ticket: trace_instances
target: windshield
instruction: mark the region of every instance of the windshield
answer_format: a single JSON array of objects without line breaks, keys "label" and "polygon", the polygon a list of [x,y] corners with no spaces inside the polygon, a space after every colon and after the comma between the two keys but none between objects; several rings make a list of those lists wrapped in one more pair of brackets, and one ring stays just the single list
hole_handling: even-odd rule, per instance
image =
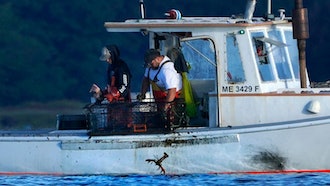
[{"label": "windshield", "polygon": [[215,51],[213,42],[209,39],[202,38],[200,39],[181,41],[182,51],[186,59],[190,66],[190,70],[188,74],[189,79],[215,79],[216,77],[216,68]]}]

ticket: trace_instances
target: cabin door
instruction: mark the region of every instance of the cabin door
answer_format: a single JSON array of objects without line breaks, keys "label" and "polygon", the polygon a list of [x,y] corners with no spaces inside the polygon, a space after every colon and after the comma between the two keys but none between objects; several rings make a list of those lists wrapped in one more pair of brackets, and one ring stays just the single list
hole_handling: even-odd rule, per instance
[{"label": "cabin door", "polygon": [[217,92],[216,84],[217,86],[217,68],[215,48],[214,42],[209,38],[203,37],[195,38],[185,38],[180,41],[181,42],[182,52],[187,62],[189,63],[190,69],[187,75],[189,81],[192,89],[194,100],[196,104],[196,108],[197,112],[195,116],[190,117],[190,125],[195,126],[216,126],[216,122],[218,117],[217,107],[218,103]]}]

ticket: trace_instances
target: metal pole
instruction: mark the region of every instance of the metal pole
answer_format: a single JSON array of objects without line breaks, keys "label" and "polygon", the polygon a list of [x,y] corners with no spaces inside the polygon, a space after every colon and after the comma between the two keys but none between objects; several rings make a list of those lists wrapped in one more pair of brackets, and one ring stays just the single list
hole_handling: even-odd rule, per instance
[{"label": "metal pole", "polygon": [[254,13],[257,0],[248,0],[248,3],[247,4],[244,18],[249,22],[252,22],[253,15]]},{"label": "metal pole", "polygon": [[308,13],[307,8],[303,8],[303,0],[295,0],[295,8],[293,11],[293,37],[298,40],[297,41],[298,48],[299,52],[299,62],[300,78],[301,88],[307,88],[306,71],[306,41],[309,37],[308,15]]},{"label": "metal pole", "polygon": [[272,12],[271,10],[272,4],[271,0],[268,0],[268,7],[267,12],[269,16]]},{"label": "metal pole", "polygon": [[141,0],[139,1],[140,7],[141,19],[145,19],[145,9],[143,0]]}]

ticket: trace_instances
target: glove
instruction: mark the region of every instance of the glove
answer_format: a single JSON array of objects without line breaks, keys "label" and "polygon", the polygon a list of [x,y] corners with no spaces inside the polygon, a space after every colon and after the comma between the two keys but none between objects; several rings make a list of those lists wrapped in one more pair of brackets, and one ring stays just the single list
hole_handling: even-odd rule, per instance
[{"label": "glove", "polygon": [[102,93],[100,88],[95,84],[93,84],[89,92],[92,93],[93,93],[93,97],[97,99],[99,99],[101,97]]},{"label": "glove", "polygon": [[120,95],[120,94],[117,88],[116,87],[112,87],[108,86],[107,91],[108,92],[105,96],[109,102],[111,102],[119,99]]},{"label": "glove", "polygon": [[141,95],[143,94],[138,94],[136,98],[137,100],[142,101],[144,98],[145,100],[145,94]]},{"label": "glove", "polygon": [[112,96],[116,99],[118,99],[120,97],[120,93],[116,87],[110,86],[112,87],[108,87],[108,93],[112,94]]},{"label": "glove", "polygon": [[112,102],[114,99],[113,95],[110,93],[108,95],[107,93],[104,97],[110,102]]}]

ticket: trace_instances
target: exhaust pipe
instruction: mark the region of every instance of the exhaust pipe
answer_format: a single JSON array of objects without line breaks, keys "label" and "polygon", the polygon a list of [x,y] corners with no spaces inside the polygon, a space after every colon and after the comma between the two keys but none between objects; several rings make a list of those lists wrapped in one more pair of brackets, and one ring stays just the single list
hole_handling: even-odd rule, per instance
[{"label": "exhaust pipe", "polygon": [[297,41],[298,48],[299,52],[299,66],[300,74],[301,88],[307,88],[307,84],[306,71],[305,72],[306,66],[306,41],[309,37],[308,15],[308,13],[307,8],[303,8],[303,0],[295,0],[295,8],[293,11],[293,37],[298,40]]}]

